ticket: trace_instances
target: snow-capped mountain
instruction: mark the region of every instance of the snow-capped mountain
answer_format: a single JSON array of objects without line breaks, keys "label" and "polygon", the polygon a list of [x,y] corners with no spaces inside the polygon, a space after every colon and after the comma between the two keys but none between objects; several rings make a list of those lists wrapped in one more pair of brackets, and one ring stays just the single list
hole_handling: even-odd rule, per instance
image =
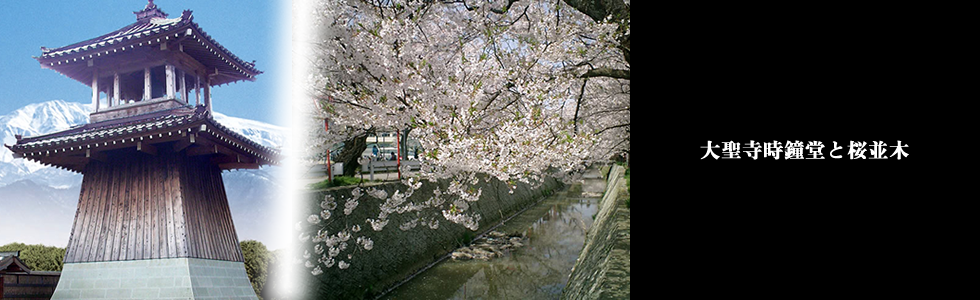
[{"label": "snow-capped mountain", "polygon": [[[89,121],[90,105],[58,100],[54,100],[46,102],[31,104],[5,115],[0,115],[0,142],[6,145],[12,145],[16,143],[15,135],[34,136],[65,130],[73,126],[84,124]],[[65,188],[80,183],[81,177],[69,172],[50,167],[46,167],[38,163],[22,159],[14,159],[11,151],[5,147],[0,147],[0,187],[24,179],[31,178],[35,183],[58,188]]]},{"label": "snow-capped mountain", "polygon": [[251,140],[268,147],[280,147],[283,143],[283,132],[281,127],[253,120],[239,118],[227,116],[218,112],[213,112],[213,116],[216,121],[222,125],[238,133],[243,135]]},{"label": "snow-capped mountain", "polygon": [[[17,228],[0,232],[0,246],[11,242],[38,243],[62,247],[67,244],[76,209],[82,178],[81,174],[46,166],[23,159],[15,159],[12,152],[5,147],[0,147],[0,228]],[[264,224],[253,224],[255,220],[268,220],[261,217],[263,212],[271,210],[279,185],[275,179],[278,168],[273,166],[254,170],[236,170],[222,173],[239,239],[256,239],[268,245],[275,237]],[[65,130],[88,122],[91,105],[59,100],[31,104],[4,115],[0,115],[0,142],[12,146],[16,141],[15,135],[33,136]],[[281,127],[257,121],[232,117],[214,112],[214,118],[222,125],[262,145],[273,147],[281,147],[283,134]]]}]

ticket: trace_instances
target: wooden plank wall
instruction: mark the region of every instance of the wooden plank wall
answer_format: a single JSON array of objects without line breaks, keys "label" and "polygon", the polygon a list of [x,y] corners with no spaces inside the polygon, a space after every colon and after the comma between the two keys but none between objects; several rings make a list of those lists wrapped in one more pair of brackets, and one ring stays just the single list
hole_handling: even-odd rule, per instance
[{"label": "wooden plank wall", "polygon": [[208,157],[204,156],[188,157],[189,163],[183,164],[183,173],[190,176],[183,176],[181,184],[185,187],[183,191],[186,199],[196,199],[184,202],[184,213],[187,218],[186,227],[193,229],[187,231],[188,257],[207,258],[235,261],[244,261],[233,222],[220,170],[217,165],[211,164]]},{"label": "wooden plank wall", "polygon": [[75,220],[65,258],[66,263],[189,257],[234,261],[243,261],[230,213],[219,168],[210,163],[207,156],[186,157],[181,153],[174,153],[167,144],[162,144],[155,155],[135,151],[131,148],[112,151],[105,162],[93,161],[86,166]]},{"label": "wooden plank wall", "polygon": [[60,278],[60,275],[17,274],[0,274],[0,299],[50,299],[55,289]]}]

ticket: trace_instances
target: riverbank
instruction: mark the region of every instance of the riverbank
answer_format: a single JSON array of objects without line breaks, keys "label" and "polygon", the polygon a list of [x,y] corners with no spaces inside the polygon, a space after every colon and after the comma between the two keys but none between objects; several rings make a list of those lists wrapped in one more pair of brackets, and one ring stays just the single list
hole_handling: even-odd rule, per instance
[{"label": "riverbank", "polygon": [[606,182],[595,169],[588,172],[579,180],[568,182],[566,188],[560,190],[509,218],[493,231],[485,239],[477,239],[467,247],[463,247],[454,252],[455,259],[448,259],[417,275],[380,299],[555,299],[559,298],[585,242],[586,232],[593,222],[593,216],[598,213],[600,198],[605,190]]},{"label": "riverbank", "polygon": [[607,187],[600,204],[600,208],[593,224],[587,233],[585,245],[572,271],[568,285],[564,288],[561,299],[630,299],[630,209],[626,201],[630,197],[626,188],[626,180],[622,178],[624,171],[623,167],[614,164],[609,173]]},{"label": "riverbank", "polygon": [[[446,207],[427,208],[416,211],[387,214],[387,224],[378,230],[368,220],[378,221],[383,200],[375,197],[383,192],[387,198],[394,198],[396,193],[403,195],[410,188],[401,182],[379,184],[368,187],[341,187],[309,192],[303,219],[309,221],[297,224],[301,241],[307,239],[299,250],[306,267],[301,278],[310,299],[355,299],[372,298],[442,258],[454,250],[490,230],[501,220],[512,215],[548,195],[562,186],[557,180],[549,179],[535,186],[518,182],[505,182],[479,175],[478,182],[472,191],[481,190],[479,201],[468,202],[467,212],[481,215],[477,231],[445,220],[441,211]],[[420,204],[449,189],[449,181],[430,182],[424,181],[405,200],[405,204]],[[314,242],[320,233],[328,240],[335,237],[344,239],[331,247],[329,242]],[[327,218],[312,218],[312,215],[320,215],[323,210],[331,211]],[[349,201],[356,194],[364,194],[355,201]],[[334,204],[324,203],[325,199],[334,199]],[[334,247],[345,250],[332,253]]]}]

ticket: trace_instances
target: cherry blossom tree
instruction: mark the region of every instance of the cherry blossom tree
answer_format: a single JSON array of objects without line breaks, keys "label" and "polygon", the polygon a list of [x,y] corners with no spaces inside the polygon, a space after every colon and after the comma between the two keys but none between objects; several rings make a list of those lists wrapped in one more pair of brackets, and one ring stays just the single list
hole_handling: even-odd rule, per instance
[{"label": "cherry blossom tree", "polygon": [[310,89],[322,118],[329,118],[336,132],[320,135],[317,143],[320,148],[377,130],[411,130],[426,151],[424,175],[445,178],[460,172],[482,172],[504,179],[533,177],[552,167],[565,171],[579,169],[589,162],[629,150],[629,26],[628,5],[620,1],[392,1],[323,1],[315,7],[317,34]]},{"label": "cherry blossom tree", "polygon": [[[365,221],[365,225],[378,232],[386,227],[388,214],[435,209],[443,219],[477,231],[481,216],[467,213],[467,202],[478,201],[482,190],[470,188],[478,182],[476,174],[486,174],[505,182],[539,183],[545,176],[571,175],[598,161],[629,154],[630,45],[629,2],[620,0],[566,1],[478,1],[322,0],[311,11],[316,26],[308,87],[316,120],[329,119],[328,133],[320,125],[310,130],[310,154],[322,153],[340,143],[345,143],[345,151],[360,156],[366,134],[381,131],[411,132],[424,150],[421,172],[405,181],[408,190],[390,195],[369,189],[365,194],[381,200],[382,215]],[[451,179],[451,185],[424,203],[405,201],[422,180]],[[438,229],[439,216],[426,216],[398,226],[402,231],[421,226]],[[353,236],[313,236],[317,240],[353,240]],[[315,224],[331,214],[311,215],[307,223]],[[359,241],[367,249],[374,243]]]}]

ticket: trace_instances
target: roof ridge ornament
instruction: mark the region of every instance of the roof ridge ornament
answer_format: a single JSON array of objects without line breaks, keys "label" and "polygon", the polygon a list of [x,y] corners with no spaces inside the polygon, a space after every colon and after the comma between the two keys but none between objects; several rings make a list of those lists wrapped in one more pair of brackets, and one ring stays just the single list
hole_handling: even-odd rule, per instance
[{"label": "roof ridge ornament", "polygon": [[158,8],[153,2],[153,0],[148,0],[148,3],[143,10],[133,12],[137,17],[137,22],[142,23],[148,22],[153,19],[158,18],[167,18],[169,15]]},{"label": "roof ridge ornament", "polygon": [[186,23],[191,21],[193,17],[192,15],[192,11],[190,10],[184,10],[181,15],[181,21]]}]

